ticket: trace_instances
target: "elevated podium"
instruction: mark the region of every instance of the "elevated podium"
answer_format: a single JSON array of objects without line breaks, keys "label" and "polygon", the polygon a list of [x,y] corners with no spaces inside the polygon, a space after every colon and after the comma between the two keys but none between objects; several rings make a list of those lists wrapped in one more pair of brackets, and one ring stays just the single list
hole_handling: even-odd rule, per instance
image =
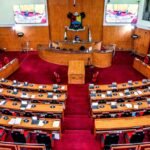
[{"label": "elevated podium", "polygon": [[85,82],[85,62],[81,60],[77,61],[79,60],[71,60],[73,61],[69,61],[68,77],[68,83],[71,84],[84,84]]}]

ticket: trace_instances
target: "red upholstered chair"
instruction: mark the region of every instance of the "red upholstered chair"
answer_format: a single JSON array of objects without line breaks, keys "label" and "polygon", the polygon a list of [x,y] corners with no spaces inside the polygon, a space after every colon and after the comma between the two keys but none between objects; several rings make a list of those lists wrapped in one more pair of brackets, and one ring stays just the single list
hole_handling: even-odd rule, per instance
[{"label": "red upholstered chair", "polygon": [[125,132],[125,137],[126,143],[139,143],[143,142],[145,136],[145,132],[144,134],[143,130],[140,130],[136,131],[130,131],[126,133]]},{"label": "red upholstered chair", "polygon": [[92,76],[92,82],[95,83],[97,82],[99,74],[98,70],[97,72],[95,72]]},{"label": "red upholstered chair", "polygon": [[101,140],[102,146],[103,149],[108,150],[109,150],[112,144],[118,144],[120,139],[120,135],[117,133],[104,133],[102,136]]},{"label": "red upholstered chair", "polygon": [[150,62],[150,60],[148,56],[147,55],[144,59],[144,63],[147,64],[149,64]]},{"label": "red upholstered chair", "polygon": [[52,141],[52,134],[50,134],[43,132],[38,132],[40,133],[36,133],[36,139],[38,144],[44,144],[45,145],[47,150],[50,150],[51,149],[53,144]]},{"label": "red upholstered chair", "polygon": [[60,83],[61,81],[60,75],[56,72],[54,72],[54,76],[55,80],[56,83]]},{"label": "red upholstered chair", "polygon": [[0,131],[0,141],[5,141],[5,140],[7,133],[4,131],[6,130],[1,128]]},{"label": "red upholstered chair", "polygon": [[0,62],[0,68],[4,67],[3,66],[2,62]]},{"label": "red upholstered chair", "polygon": [[29,132],[22,129],[20,130],[15,130],[11,131],[11,135],[14,142],[19,143],[29,143],[30,141],[30,137]]},{"label": "red upholstered chair", "polygon": [[9,63],[10,61],[8,57],[4,57],[4,61],[3,59],[5,65]]}]

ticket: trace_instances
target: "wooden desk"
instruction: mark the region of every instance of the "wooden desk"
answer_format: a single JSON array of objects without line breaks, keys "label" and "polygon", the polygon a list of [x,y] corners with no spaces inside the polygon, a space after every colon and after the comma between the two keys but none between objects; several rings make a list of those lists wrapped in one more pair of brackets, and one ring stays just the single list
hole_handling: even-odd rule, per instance
[{"label": "wooden desk", "polygon": [[7,64],[1,68],[0,69],[0,78],[6,78],[15,72],[19,67],[19,63],[18,59],[14,59]]},{"label": "wooden desk", "polygon": [[122,90],[132,88],[139,88],[145,86],[150,86],[150,82],[149,79],[147,83],[142,83],[142,81],[133,81],[133,83],[134,84],[130,85],[126,82],[125,83],[121,83],[117,84],[117,87],[115,88],[113,88],[111,84],[99,85],[94,85],[94,88],[91,89],[89,88],[90,91],[94,90],[109,91],[110,89],[110,91],[114,89],[118,90]]},{"label": "wooden desk", "polygon": [[[17,84],[13,84],[13,81],[9,80],[5,80],[5,81],[0,80],[0,84],[3,86],[9,87],[7,86],[12,87],[14,87],[20,89],[34,90],[37,91],[41,90],[46,92],[49,91],[54,91],[52,83],[51,85],[47,84],[40,84],[28,83],[27,87],[26,85],[25,87],[24,82],[18,82],[17,80]],[[57,85],[59,86],[57,90],[62,92],[66,92],[67,90],[67,85]]]},{"label": "wooden desk", "polygon": [[84,84],[85,82],[85,66],[84,61],[69,61],[68,77],[68,83],[71,84]]},{"label": "wooden desk", "polygon": [[90,59],[93,66],[95,66],[101,68],[110,67],[112,62],[112,55],[113,51],[105,52],[103,52],[95,50],[88,52],[90,51],[83,51],[85,52],[77,51],[67,51],[54,49],[46,47],[42,46],[44,47],[39,48],[38,51],[39,57],[44,60],[51,63],[62,65],[68,65],[69,63],[69,61],[76,60],[83,60],[85,63],[86,64],[88,63],[88,59]]},{"label": "wooden desk", "polygon": [[95,44],[95,42],[93,42],[83,41],[74,43],[71,41],[61,41],[57,43],[59,44],[58,45],[62,50],[64,48],[69,50],[70,49],[74,50],[79,51],[81,46],[82,46],[86,47],[84,48],[87,49],[92,46],[92,48]]},{"label": "wooden desk", "polygon": [[148,78],[150,78],[150,66],[146,64],[137,58],[135,58],[133,64],[133,68],[135,69],[143,75]]},{"label": "wooden desk", "polygon": [[48,93],[40,93],[35,91],[33,92],[25,92],[21,90],[18,90],[18,93],[16,94],[13,93],[13,90],[10,90],[9,88],[9,90],[5,88],[1,88],[0,90],[0,94],[3,96],[16,98],[21,99],[31,100],[46,101],[51,102],[52,100],[56,100],[54,101],[59,102],[65,104],[65,101],[67,97],[66,98],[66,93],[58,93],[60,94],[53,93],[52,99],[51,97],[48,97]]},{"label": "wooden desk", "polygon": [[111,97],[106,95],[106,92],[102,92],[101,94],[96,94],[96,97],[91,97],[91,102],[94,101],[105,100],[110,101],[118,99],[129,99],[139,97],[150,96],[150,92],[147,88],[146,90],[144,89],[137,89],[132,91],[131,90],[130,95],[125,95],[124,92],[120,91],[122,92],[113,92],[113,95]]},{"label": "wooden desk", "polygon": [[[107,112],[110,113],[122,112],[127,111],[136,111],[148,109],[150,106],[146,100],[142,100],[144,101],[137,101],[129,102],[117,103],[117,108],[114,108],[112,109],[110,104],[100,104],[98,105],[98,109],[93,109],[92,107],[92,116],[95,117],[95,115],[105,113]],[[132,107],[130,108],[127,107],[126,104],[131,104]],[[138,105],[139,102],[143,103],[140,105]],[[139,107],[137,108],[133,107],[136,106],[135,105]],[[124,106],[121,105],[123,104]]]},{"label": "wooden desk", "polygon": [[134,117],[129,117],[113,118],[99,119],[95,119],[94,122],[95,127],[94,130],[95,134],[100,131],[104,131],[121,130],[132,129],[138,127],[150,127],[150,115],[146,116]]},{"label": "wooden desk", "polygon": [[[32,119],[29,117],[20,117],[19,115],[19,117],[4,115],[2,115],[0,119],[0,126],[3,126],[11,128],[25,129],[36,130],[45,130],[50,132],[53,131],[59,131],[57,132],[61,133],[61,123],[60,119],[54,119],[40,118],[41,121],[44,121],[45,120],[49,122],[47,124],[43,124],[43,126],[39,126],[38,124],[32,124]],[[15,118],[13,119],[20,118],[21,118],[21,120],[20,124],[11,124],[9,123],[11,119]],[[59,122],[59,126],[58,127],[54,127],[53,125],[54,121],[58,121]],[[25,119],[29,120],[29,122],[24,122],[24,118]],[[6,121],[4,118],[4,116],[7,116],[8,118]]]},{"label": "wooden desk", "polygon": [[[47,114],[48,113],[57,114],[61,114],[63,118],[64,114],[64,106],[61,104],[50,104],[34,103],[28,102],[28,103],[27,107],[23,110],[21,108],[21,102],[18,101],[16,102],[7,99],[5,102],[7,102],[3,105],[0,105],[0,108],[3,109],[7,109],[15,111],[19,111],[21,114],[22,110],[24,112],[28,111],[26,112],[39,113],[43,113]],[[32,105],[36,105],[36,107],[32,107]],[[2,101],[4,100],[0,100],[0,102]],[[13,104],[16,103],[15,105]]]}]

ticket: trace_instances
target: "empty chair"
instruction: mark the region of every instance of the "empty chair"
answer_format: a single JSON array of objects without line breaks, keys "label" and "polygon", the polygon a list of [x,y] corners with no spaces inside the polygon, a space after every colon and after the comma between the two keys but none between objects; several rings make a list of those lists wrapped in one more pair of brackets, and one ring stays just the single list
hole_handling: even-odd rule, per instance
[{"label": "empty chair", "polygon": [[36,137],[38,145],[39,144],[45,144],[46,148],[46,150],[51,150],[52,144],[51,139],[51,135],[44,133],[37,133]]},{"label": "empty chair", "polygon": [[27,131],[21,130],[13,130],[11,133],[12,138],[14,142],[19,143],[28,143],[29,141],[29,137],[30,139],[29,134]]},{"label": "empty chair", "polygon": [[26,112],[22,115],[25,117],[32,117],[34,115],[30,112]]},{"label": "empty chair", "polygon": [[139,131],[133,132],[134,131],[130,132],[127,132],[125,136],[126,136],[126,142],[129,143],[139,143],[143,142],[145,135],[143,131]]},{"label": "empty chair", "polygon": [[99,99],[98,104],[106,104],[106,100],[100,100]]},{"label": "empty chair", "polygon": [[124,99],[120,98],[121,99],[117,99],[117,103],[123,103],[124,101]]},{"label": "empty chair", "polygon": [[6,129],[0,128],[0,141],[5,141],[5,139],[7,134],[5,130]]},{"label": "empty chair", "polygon": [[4,57],[4,61],[3,59],[5,65],[9,63],[10,61],[8,57]]},{"label": "empty chair", "polygon": [[121,117],[131,117],[132,115],[132,113],[130,112],[123,112],[121,115]]},{"label": "empty chair", "polygon": [[145,110],[143,114],[144,115],[150,115],[150,110],[148,109],[149,110]]},{"label": "empty chair", "polygon": [[92,75],[92,82],[95,83],[98,81],[99,72],[98,71],[96,72]]},{"label": "empty chair", "polygon": [[103,114],[99,117],[102,118],[111,118],[111,115],[107,113]]},{"label": "empty chair", "polygon": [[54,114],[47,114],[46,113],[45,118],[55,118]]},{"label": "empty chair", "polygon": [[3,66],[2,62],[0,62],[0,68],[4,67]]},{"label": "empty chair", "polygon": [[54,76],[55,80],[56,83],[60,83],[61,81],[60,75],[56,72],[54,72]]},{"label": "empty chair", "polygon": [[14,114],[10,111],[6,109],[4,109],[3,111],[2,109],[2,114],[8,115],[12,115]]},{"label": "empty chair", "polygon": [[144,61],[145,64],[149,64],[150,62],[150,60],[148,56],[145,56]]},{"label": "empty chair", "polygon": [[119,134],[113,133],[109,134],[103,134],[103,146],[104,150],[109,150],[111,145],[114,144],[118,144],[119,140]]}]

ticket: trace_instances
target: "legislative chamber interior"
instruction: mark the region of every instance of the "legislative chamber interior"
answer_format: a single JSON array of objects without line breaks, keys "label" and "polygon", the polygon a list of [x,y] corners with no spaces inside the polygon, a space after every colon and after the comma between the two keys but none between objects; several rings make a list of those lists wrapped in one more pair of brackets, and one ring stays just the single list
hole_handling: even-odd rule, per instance
[{"label": "legislative chamber interior", "polygon": [[1,0],[0,11],[0,150],[150,150],[150,0],[37,0]]}]

